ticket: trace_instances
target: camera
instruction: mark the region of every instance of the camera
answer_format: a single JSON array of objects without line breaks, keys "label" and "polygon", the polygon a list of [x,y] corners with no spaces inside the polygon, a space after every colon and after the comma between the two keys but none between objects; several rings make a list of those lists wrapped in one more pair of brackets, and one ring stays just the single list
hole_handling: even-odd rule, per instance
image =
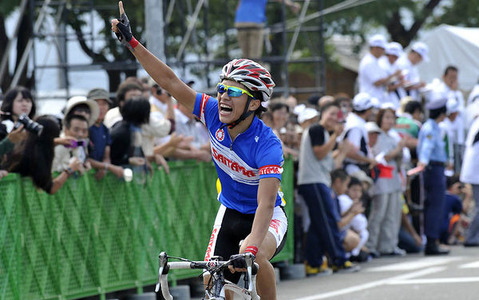
[{"label": "camera", "polygon": [[21,114],[18,118],[16,125],[15,124],[15,129],[19,127],[22,123],[23,124],[25,129],[39,136],[40,136],[43,130],[43,126],[40,124],[30,119],[27,115],[28,114]]}]

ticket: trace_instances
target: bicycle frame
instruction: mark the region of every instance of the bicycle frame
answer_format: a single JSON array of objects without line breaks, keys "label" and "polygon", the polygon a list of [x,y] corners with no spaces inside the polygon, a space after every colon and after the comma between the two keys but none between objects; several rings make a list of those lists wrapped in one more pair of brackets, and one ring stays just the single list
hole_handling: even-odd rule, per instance
[{"label": "bicycle frame", "polygon": [[168,256],[165,252],[161,252],[159,256],[159,275],[158,282],[155,289],[155,292],[159,292],[160,288],[163,296],[167,300],[174,300],[169,291],[168,280],[168,274],[171,269],[205,269],[211,276],[211,280],[212,284],[210,289],[206,289],[205,293],[206,299],[215,300],[225,300],[225,290],[231,291],[242,299],[247,300],[260,300],[260,298],[257,294],[256,289],[256,277],[258,266],[253,260],[254,258],[252,254],[248,253],[244,254],[247,272],[245,272],[247,288],[243,288],[227,280],[225,280],[223,272],[233,261],[221,261],[214,258],[208,261],[190,261],[183,259],[185,261],[173,262],[168,262]]}]

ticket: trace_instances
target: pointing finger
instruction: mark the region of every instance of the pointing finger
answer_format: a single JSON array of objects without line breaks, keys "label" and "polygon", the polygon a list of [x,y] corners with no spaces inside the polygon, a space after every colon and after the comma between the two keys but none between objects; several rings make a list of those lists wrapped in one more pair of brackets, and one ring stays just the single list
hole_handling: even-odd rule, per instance
[{"label": "pointing finger", "polygon": [[124,10],[122,1],[119,1],[119,9],[120,15],[124,14],[126,12]]}]

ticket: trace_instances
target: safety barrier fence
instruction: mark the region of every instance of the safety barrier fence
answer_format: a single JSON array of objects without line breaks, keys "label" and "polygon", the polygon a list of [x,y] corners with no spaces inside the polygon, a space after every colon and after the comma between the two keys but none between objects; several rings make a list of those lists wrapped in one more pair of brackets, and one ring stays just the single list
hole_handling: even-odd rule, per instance
[{"label": "safety barrier fence", "polygon": [[[107,292],[135,288],[139,291],[145,286],[154,284],[157,279],[158,255],[161,250],[170,254],[198,260],[203,259],[218,206],[215,184],[217,177],[213,164],[184,161],[171,163],[169,176],[163,171],[157,171],[143,183],[136,180],[127,183],[109,174],[98,182],[92,172],[80,177],[71,177],[58,193],[52,196],[36,189],[28,178],[22,178],[12,173],[0,181],[0,299],[72,299],[94,295],[104,299]],[[286,211],[289,217],[289,228],[287,244],[274,261],[289,260],[293,258],[293,162],[286,160],[281,187],[287,201]],[[173,281],[197,276],[198,272],[187,270],[178,270],[169,275]]]}]

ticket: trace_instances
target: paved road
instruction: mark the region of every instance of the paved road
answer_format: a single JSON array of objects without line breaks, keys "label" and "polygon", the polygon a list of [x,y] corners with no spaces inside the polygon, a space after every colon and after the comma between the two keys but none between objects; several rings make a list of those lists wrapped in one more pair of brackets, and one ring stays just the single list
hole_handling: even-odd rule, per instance
[{"label": "paved road", "polygon": [[390,257],[377,259],[365,264],[361,264],[361,271],[353,274],[335,274],[325,277],[310,277],[302,279],[281,281],[278,285],[278,294],[279,300],[305,300],[328,299],[337,300],[341,299],[374,300],[414,300],[418,299],[425,300],[433,299],[462,300],[474,300],[479,299],[479,248],[465,248],[461,246],[453,246],[449,256],[434,257],[421,255],[408,255],[404,257],[394,258]]}]

